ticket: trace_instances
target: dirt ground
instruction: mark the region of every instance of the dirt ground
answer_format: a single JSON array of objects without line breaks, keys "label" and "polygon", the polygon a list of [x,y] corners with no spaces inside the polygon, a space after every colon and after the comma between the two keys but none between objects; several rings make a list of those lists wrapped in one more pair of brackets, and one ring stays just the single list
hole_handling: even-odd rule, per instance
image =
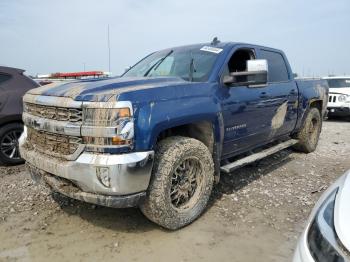
[{"label": "dirt ground", "polygon": [[0,261],[215,261],[291,261],[296,241],[315,202],[324,190],[350,167],[350,122],[339,120],[325,121],[319,145],[315,152],[307,155],[294,152],[290,150],[284,150],[253,165],[239,169],[229,176],[222,176],[220,184],[215,187],[208,210],[198,220],[184,229],[173,232],[164,230],[146,219],[138,209],[115,209],[96,206],[72,200],[57,194],[52,194],[44,188],[33,183],[23,166],[6,168],[0,167]]}]

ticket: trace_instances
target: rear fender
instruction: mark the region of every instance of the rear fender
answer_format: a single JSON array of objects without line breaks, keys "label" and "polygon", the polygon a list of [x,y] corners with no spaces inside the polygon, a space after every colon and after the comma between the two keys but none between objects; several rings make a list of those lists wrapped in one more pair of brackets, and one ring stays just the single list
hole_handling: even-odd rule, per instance
[{"label": "rear fender", "polygon": [[324,116],[327,108],[328,94],[328,86],[325,81],[321,80],[314,80],[314,84],[312,84],[312,81],[299,81],[297,82],[300,91],[299,102],[298,119],[295,131],[298,131],[302,126],[304,122],[308,112],[310,108],[313,103],[318,102],[322,105],[321,111],[321,115]]}]

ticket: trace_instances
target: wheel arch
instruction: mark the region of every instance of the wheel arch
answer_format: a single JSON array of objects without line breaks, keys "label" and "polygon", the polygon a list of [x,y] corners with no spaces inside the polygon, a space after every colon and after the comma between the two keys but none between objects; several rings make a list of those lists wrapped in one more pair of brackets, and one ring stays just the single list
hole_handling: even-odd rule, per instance
[{"label": "wheel arch", "polygon": [[18,115],[11,115],[5,116],[0,118],[0,128],[6,125],[13,123],[18,123],[23,124],[22,117],[22,115],[20,114]]},{"label": "wheel arch", "polygon": [[323,118],[325,110],[324,106],[324,102],[322,99],[318,98],[315,98],[311,99],[305,103],[303,109],[300,109],[301,112],[298,113],[298,119],[295,130],[293,131],[292,135],[296,134],[302,127],[311,108],[316,108],[320,111],[321,117],[322,118]]},{"label": "wheel arch", "polygon": [[323,105],[323,101],[320,99],[313,99],[311,100],[310,100],[309,104],[309,108],[315,108],[319,109],[319,110],[322,116]]},{"label": "wheel arch", "polygon": [[192,121],[184,122],[180,124],[175,124],[162,129],[158,129],[157,134],[153,137],[155,137],[153,144],[154,145],[163,139],[172,136],[183,136],[193,138],[198,140],[202,142],[209,150],[213,158],[215,171],[215,182],[219,182],[220,176],[220,163],[222,147],[223,138],[224,134],[223,125],[223,121],[221,113],[218,113],[217,117],[213,119],[209,118],[199,119]]}]

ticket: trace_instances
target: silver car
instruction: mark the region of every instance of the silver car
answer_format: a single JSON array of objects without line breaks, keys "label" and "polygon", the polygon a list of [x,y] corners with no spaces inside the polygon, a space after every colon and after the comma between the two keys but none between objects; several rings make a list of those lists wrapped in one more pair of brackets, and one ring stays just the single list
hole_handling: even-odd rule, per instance
[{"label": "silver car", "polygon": [[307,262],[311,261],[322,262],[341,262],[350,261],[350,169],[332,185],[322,196],[316,205],[309,218],[307,226],[299,240],[294,256],[294,262]]}]

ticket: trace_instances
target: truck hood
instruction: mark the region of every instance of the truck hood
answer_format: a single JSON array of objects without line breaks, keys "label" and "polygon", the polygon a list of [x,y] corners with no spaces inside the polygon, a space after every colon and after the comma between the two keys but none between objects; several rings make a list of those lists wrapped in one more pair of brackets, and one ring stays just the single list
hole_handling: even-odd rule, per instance
[{"label": "truck hood", "polygon": [[189,83],[179,77],[156,77],[152,78],[148,77],[132,78],[126,78],[113,78],[98,80],[88,80],[59,83],[54,83],[30,90],[28,94],[62,97],[68,97],[78,101],[85,101],[104,102],[109,100],[113,96],[117,96],[125,92],[155,88],[176,85],[184,85]]},{"label": "truck hood", "polygon": [[335,94],[341,94],[350,95],[350,88],[346,88],[347,87],[343,88],[329,88],[329,93],[332,94],[330,93]]},{"label": "truck hood", "polygon": [[340,241],[341,241],[345,248],[350,251],[350,194],[350,169],[345,176],[344,183],[341,185],[337,194],[335,205],[334,216],[335,229]]}]

